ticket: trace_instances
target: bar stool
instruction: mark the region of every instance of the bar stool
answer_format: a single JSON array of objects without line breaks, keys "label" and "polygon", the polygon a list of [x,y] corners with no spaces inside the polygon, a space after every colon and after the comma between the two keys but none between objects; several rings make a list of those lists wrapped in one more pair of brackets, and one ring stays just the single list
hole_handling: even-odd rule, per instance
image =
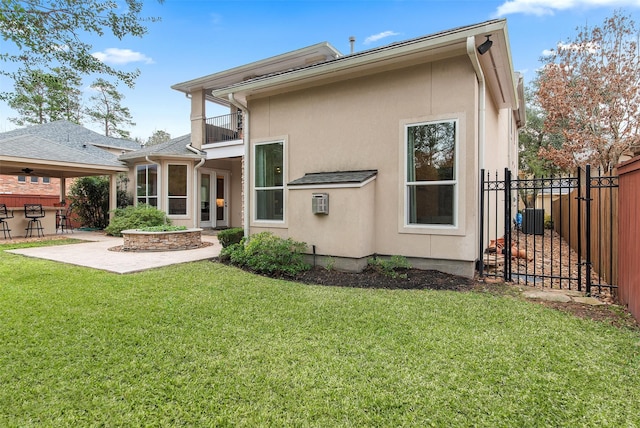
[{"label": "bar stool", "polygon": [[13,211],[9,212],[5,204],[0,204],[0,228],[4,235],[4,239],[7,239],[7,234],[10,240],[12,238],[10,233],[11,229],[9,229],[7,219],[14,218]]},{"label": "bar stool", "polygon": [[25,218],[30,219],[28,225],[26,229],[26,233],[25,237],[31,237],[34,229],[37,231],[37,237],[44,236],[42,224],[40,220],[41,218],[45,217],[45,212],[43,209],[41,204],[25,204],[24,207]]},{"label": "bar stool", "polygon": [[[73,228],[71,223],[71,219],[72,211],[74,204],[70,204],[66,209],[60,208],[56,213],[56,235],[59,229],[64,234],[66,229],[68,231],[70,230],[73,234]],[[64,205],[61,206],[64,207]]]}]

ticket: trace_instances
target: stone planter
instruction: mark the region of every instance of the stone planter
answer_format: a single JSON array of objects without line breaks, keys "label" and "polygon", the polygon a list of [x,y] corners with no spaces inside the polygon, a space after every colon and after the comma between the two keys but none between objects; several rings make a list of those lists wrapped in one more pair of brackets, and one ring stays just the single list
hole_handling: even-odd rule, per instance
[{"label": "stone planter", "polygon": [[196,249],[202,247],[201,235],[202,229],[198,228],[193,228],[179,231],[155,232],[148,232],[135,229],[125,230],[121,232],[124,240],[122,251],[140,252],[163,251],[170,251]]}]

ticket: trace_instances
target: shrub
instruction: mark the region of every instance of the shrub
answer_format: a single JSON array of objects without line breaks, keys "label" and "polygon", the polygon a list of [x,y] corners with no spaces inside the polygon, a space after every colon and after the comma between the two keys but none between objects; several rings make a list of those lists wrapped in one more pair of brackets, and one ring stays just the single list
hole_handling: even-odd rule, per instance
[{"label": "shrub", "polygon": [[255,272],[275,276],[294,276],[301,272],[309,269],[310,265],[304,262],[304,252],[307,247],[306,243],[278,237],[269,232],[261,232],[250,237],[250,239],[242,238],[240,243],[230,245],[222,250],[220,256],[224,260],[229,260],[232,264],[247,268]]},{"label": "shrub", "polygon": [[129,206],[125,208],[115,210],[114,215],[110,223],[105,229],[107,235],[121,236],[122,230],[133,229],[139,229],[145,227],[171,224],[171,220],[167,218],[165,213],[152,206],[145,204],[140,204],[136,206]]},{"label": "shrub", "polygon": [[387,260],[381,258],[377,256],[369,259],[368,262],[369,266],[381,273],[392,278],[407,278],[406,274],[401,274],[396,271],[399,269],[409,269],[412,267],[405,257],[397,255],[393,255]]},{"label": "shrub", "polygon": [[225,248],[233,244],[240,243],[244,235],[244,228],[231,228],[224,230],[220,231],[217,236],[219,241],[223,248]]},{"label": "shrub", "polygon": [[86,227],[102,229],[108,224],[109,200],[109,179],[101,176],[89,176],[76,179],[71,186],[69,193],[68,198],[74,207],[73,211],[78,217],[82,225]]},{"label": "shrub", "polygon": [[547,229],[553,229],[554,225],[554,223],[551,216],[550,215],[546,215],[544,219],[544,228]]},{"label": "shrub", "polygon": [[154,226],[150,226],[138,228],[138,230],[145,232],[170,232],[187,230],[187,226],[177,226],[165,224],[164,225]]}]

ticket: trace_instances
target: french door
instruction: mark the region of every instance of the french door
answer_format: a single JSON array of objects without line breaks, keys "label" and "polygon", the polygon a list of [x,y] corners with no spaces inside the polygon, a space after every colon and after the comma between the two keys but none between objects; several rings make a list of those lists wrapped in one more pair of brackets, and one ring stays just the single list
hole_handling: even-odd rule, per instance
[{"label": "french door", "polygon": [[228,212],[229,206],[229,182],[230,172],[203,168],[199,170],[200,192],[200,227],[224,228],[229,226]]}]

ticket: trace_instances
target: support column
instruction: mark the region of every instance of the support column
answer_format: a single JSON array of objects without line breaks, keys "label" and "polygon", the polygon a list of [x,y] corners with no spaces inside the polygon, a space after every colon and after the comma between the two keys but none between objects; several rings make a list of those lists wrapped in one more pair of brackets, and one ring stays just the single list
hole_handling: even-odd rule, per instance
[{"label": "support column", "polygon": [[59,192],[60,198],[60,202],[65,202],[66,200],[66,178],[62,177],[60,179],[60,187]]},{"label": "support column", "polygon": [[201,149],[206,137],[206,127],[205,94],[203,89],[191,92],[191,145],[197,149]]},{"label": "support column", "polygon": [[117,179],[118,173],[114,174],[111,174],[109,178],[110,178],[109,189],[109,220],[110,222],[114,214],[114,211],[117,207]]}]

